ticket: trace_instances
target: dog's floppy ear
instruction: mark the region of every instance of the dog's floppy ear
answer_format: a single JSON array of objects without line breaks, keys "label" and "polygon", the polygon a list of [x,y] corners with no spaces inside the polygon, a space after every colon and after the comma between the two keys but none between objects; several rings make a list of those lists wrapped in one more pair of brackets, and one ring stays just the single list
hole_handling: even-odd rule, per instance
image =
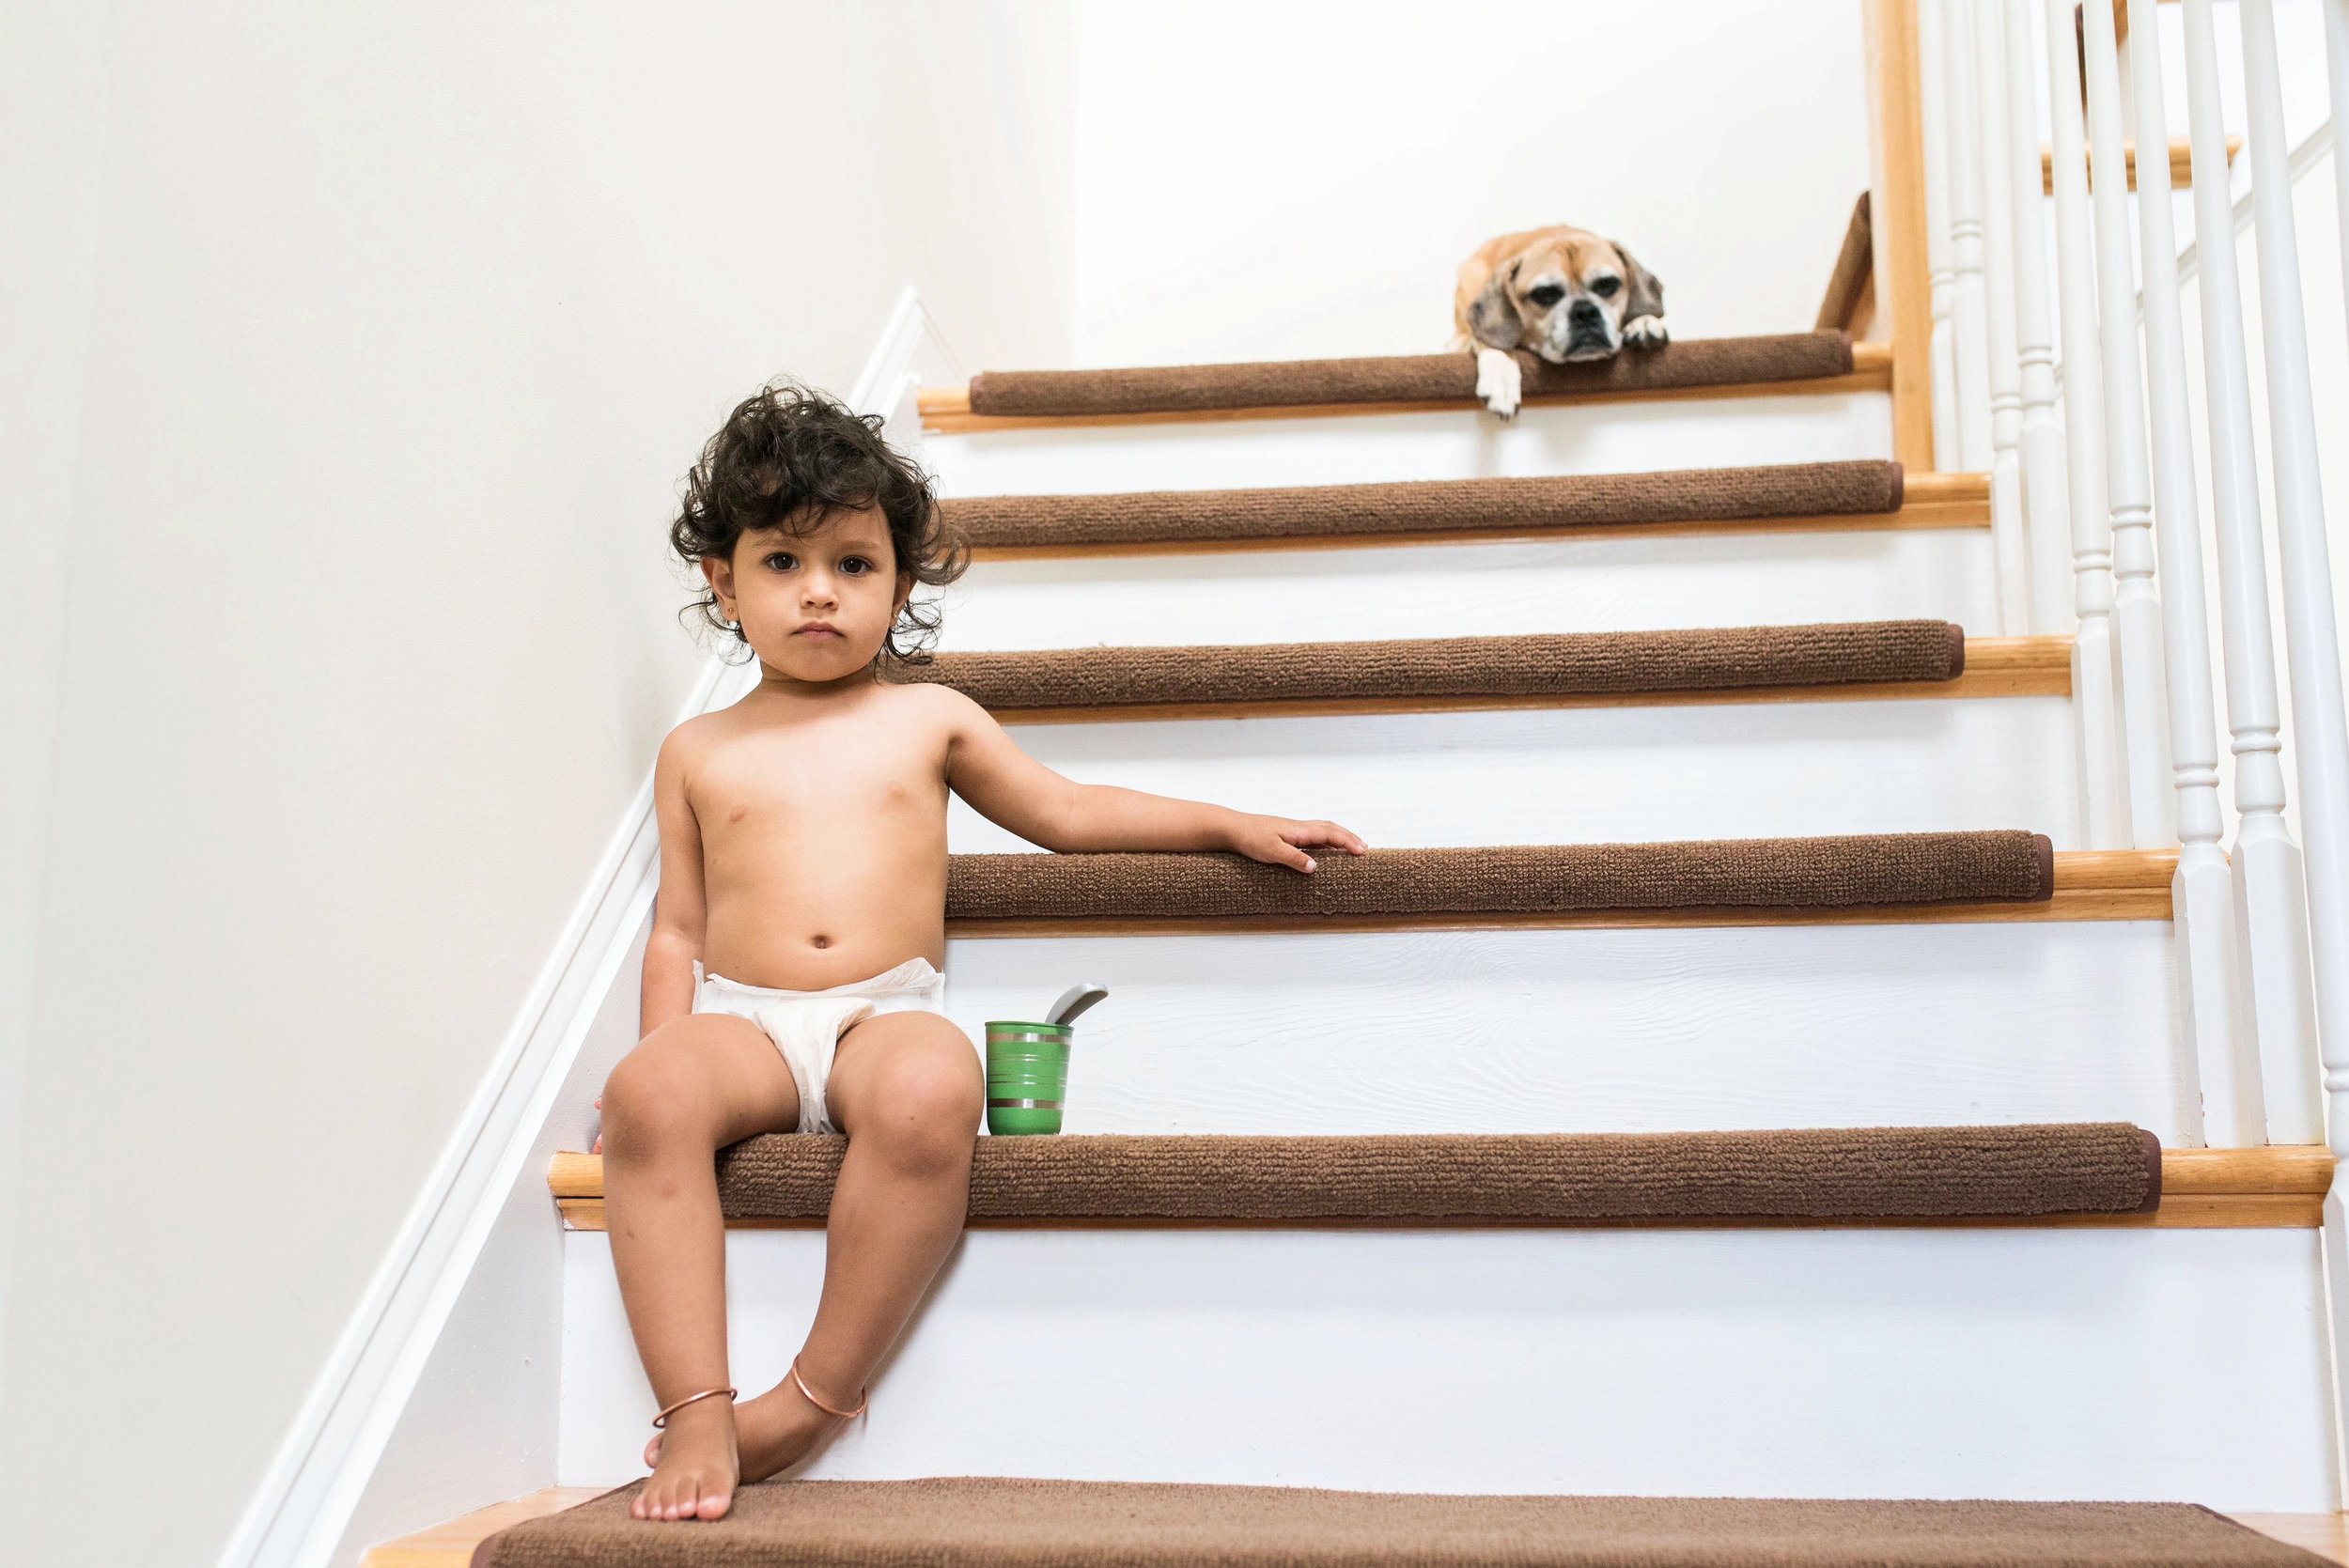
[{"label": "dog's floppy ear", "polygon": [[1516,278],[1519,263],[1513,259],[1506,267],[1496,269],[1469,310],[1469,320],[1472,336],[1483,346],[1504,349],[1516,348],[1522,336],[1522,322],[1507,292]]},{"label": "dog's floppy ear", "polygon": [[1662,317],[1664,310],[1662,283],[1619,243],[1614,246],[1626,267],[1626,295],[1623,319],[1628,321],[1645,316]]}]

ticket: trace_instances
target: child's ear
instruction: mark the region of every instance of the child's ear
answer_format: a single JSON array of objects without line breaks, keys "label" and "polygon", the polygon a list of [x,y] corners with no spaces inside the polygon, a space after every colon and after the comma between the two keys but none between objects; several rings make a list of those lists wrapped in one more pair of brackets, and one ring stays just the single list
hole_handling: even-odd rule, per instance
[{"label": "child's ear", "polygon": [[896,589],[893,615],[902,615],[910,598],[911,590],[917,583],[912,572],[901,570],[896,575]]},{"label": "child's ear", "polygon": [[718,598],[721,616],[730,622],[736,618],[732,604],[735,593],[731,557],[705,556],[698,563],[707,582]]}]

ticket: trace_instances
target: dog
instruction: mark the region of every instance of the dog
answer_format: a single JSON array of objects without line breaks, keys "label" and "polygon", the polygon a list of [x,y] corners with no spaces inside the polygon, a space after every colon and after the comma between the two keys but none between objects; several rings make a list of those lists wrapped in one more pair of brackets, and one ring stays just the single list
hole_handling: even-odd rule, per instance
[{"label": "dog", "polygon": [[1459,268],[1455,304],[1455,349],[1474,347],[1478,362],[1477,395],[1490,411],[1504,419],[1514,418],[1521,400],[1521,369],[1508,350],[1529,349],[1553,365],[1611,358],[1626,344],[1648,350],[1667,343],[1661,283],[1616,241],[1579,228],[1562,225],[1498,237],[1479,247]]}]

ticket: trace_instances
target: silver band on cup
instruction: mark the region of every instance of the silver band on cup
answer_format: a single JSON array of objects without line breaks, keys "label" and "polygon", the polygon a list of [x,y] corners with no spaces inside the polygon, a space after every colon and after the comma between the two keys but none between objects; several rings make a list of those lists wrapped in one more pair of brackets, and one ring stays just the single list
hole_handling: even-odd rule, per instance
[{"label": "silver band on cup", "polygon": [[1058,1100],[1013,1098],[988,1098],[986,1103],[988,1109],[1046,1109],[1058,1110],[1063,1109],[1063,1102]]}]

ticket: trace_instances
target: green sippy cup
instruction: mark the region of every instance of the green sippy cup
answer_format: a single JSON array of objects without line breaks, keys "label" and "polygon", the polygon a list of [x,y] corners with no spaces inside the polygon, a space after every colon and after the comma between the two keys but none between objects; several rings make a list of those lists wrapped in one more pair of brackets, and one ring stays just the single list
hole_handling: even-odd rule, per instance
[{"label": "green sippy cup", "polygon": [[991,1135],[1056,1134],[1062,1129],[1073,1018],[1108,994],[1105,986],[1082,984],[1063,994],[1042,1021],[991,1020],[986,1024],[987,1120]]}]

